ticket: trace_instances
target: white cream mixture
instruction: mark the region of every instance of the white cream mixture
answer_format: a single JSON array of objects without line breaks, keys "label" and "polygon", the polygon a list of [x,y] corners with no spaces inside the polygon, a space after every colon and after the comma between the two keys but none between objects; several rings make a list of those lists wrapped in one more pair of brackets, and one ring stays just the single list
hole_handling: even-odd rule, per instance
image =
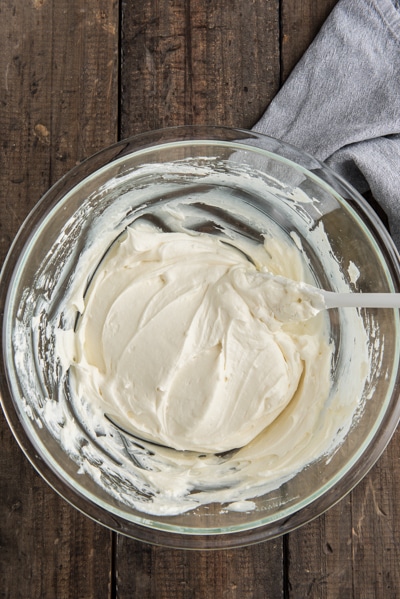
[{"label": "white cream mixture", "polygon": [[[173,516],[200,509],[203,518],[222,509],[263,511],[306,497],[324,484],[320,474],[353,425],[369,372],[366,330],[356,310],[340,313],[340,346],[335,348],[329,336],[337,337],[327,311],[315,316],[311,303],[287,304],[287,291],[279,278],[266,281],[263,272],[312,283],[313,271],[302,243],[309,243],[338,290],[350,290],[342,266],[335,259],[316,206],[307,203],[316,221],[289,191],[242,172],[227,174],[201,165],[151,164],[109,181],[72,214],[47,254],[33,289],[27,290],[23,317],[17,319],[13,334],[15,359],[23,378],[25,416],[49,431],[76,470],[74,481],[86,495],[94,484],[110,510],[131,509],[143,519],[146,515]],[[273,218],[277,193],[294,231],[285,234]],[[268,210],[263,212],[237,197],[237,188],[247,197],[264,197]],[[37,368],[47,396],[31,387]],[[306,319],[296,322],[286,309],[288,305]],[[181,182],[190,176],[189,193],[182,194]],[[29,335],[31,326],[36,352],[33,363]],[[157,200],[165,195],[177,195],[164,203]],[[180,170],[178,187],[173,180],[176,169]],[[196,232],[207,225],[213,234]]]},{"label": "white cream mixture", "polygon": [[[264,279],[243,254],[217,237],[205,234],[167,233],[140,227],[130,229],[114,244],[101,263],[85,297],[85,305],[76,333],[72,373],[76,394],[98,404],[109,418],[140,438],[176,449],[207,453],[218,453],[245,446],[265,430],[282,413],[291,401],[299,402],[303,411],[316,401],[326,399],[329,392],[329,349],[323,319],[287,326],[281,315],[276,318],[285,290],[279,279]],[[278,243],[279,255],[292,265],[297,263],[301,275],[301,265],[293,252]],[[306,303],[291,305],[307,318],[314,313],[304,314]],[[283,417],[280,425],[284,434],[287,424]]]}]

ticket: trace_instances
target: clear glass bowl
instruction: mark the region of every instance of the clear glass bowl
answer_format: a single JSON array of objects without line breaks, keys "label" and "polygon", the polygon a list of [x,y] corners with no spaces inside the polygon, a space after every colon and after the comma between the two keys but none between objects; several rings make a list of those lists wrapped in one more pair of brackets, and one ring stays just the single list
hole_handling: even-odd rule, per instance
[{"label": "clear glass bowl", "polygon": [[[356,485],[382,453],[399,421],[399,355],[400,335],[398,310],[383,309],[359,311],[365,336],[350,328],[345,311],[333,310],[329,312],[330,334],[336,345],[332,367],[332,388],[346,400],[345,373],[357,375],[362,353],[367,345],[369,372],[350,428],[332,454],[325,453],[260,497],[253,497],[255,511],[229,511],[216,502],[175,516],[152,516],[132,506],[135,488],[128,484],[129,474],[118,471],[104,483],[103,462],[114,458],[106,454],[102,439],[80,423],[70,404],[67,377],[62,379],[54,343],[54,330],[63,326],[62,299],[68,289],[94,230],[101,249],[102,227],[119,235],[138,214],[159,224],[158,206],[173,205],[189,195],[198,212],[187,215],[187,227],[211,233],[226,227],[258,243],[271,222],[306,255],[316,284],[335,291],[400,291],[399,259],[389,235],[375,213],[358,193],[324,165],[296,149],[281,142],[253,132],[223,128],[181,127],[148,133],[117,143],[80,164],[49,190],[24,222],[11,248],[1,272],[0,308],[2,331],[1,393],[3,409],[16,439],[35,468],[60,495],[91,518],[116,531],[151,543],[184,548],[224,548],[251,544],[281,535],[320,515]],[[70,451],[61,420],[49,415],[51,405],[64,405],[68,417],[76,420],[81,440],[79,456]],[[107,209],[117,204],[115,223],[109,221]],[[90,461],[91,471],[80,468],[82,461]],[[217,187],[219,201],[211,199]]]}]

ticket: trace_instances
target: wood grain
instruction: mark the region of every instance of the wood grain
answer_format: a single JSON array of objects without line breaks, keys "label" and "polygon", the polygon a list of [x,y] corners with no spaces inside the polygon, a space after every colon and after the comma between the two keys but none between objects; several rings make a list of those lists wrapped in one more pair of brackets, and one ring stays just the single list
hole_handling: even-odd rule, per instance
[{"label": "wood grain", "polygon": [[2,486],[0,513],[1,522],[0,535],[0,574],[2,582],[0,596],[4,599],[28,598],[47,599],[76,597],[83,598],[95,597],[108,598],[108,585],[110,581],[110,570],[109,533],[92,522],[69,505],[47,486],[35,472],[17,447],[2,418],[0,433],[1,454],[0,467]]},{"label": "wood grain", "polygon": [[[118,5],[110,0],[60,0],[53,2],[46,0],[6,0],[1,3],[0,26],[1,121],[2,165],[0,171],[0,251],[2,260],[23,219],[48,187],[78,161],[117,139],[118,105],[117,81],[118,43]],[[111,533],[93,523],[70,506],[50,489],[33,470],[13,439],[2,416],[0,430],[1,451],[0,456],[0,596],[4,599],[26,598],[47,599],[109,597],[111,573]]]},{"label": "wood grain", "polygon": [[305,2],[299,2],[295,0],[281,0],[281,83],[282,85],[315,37],[331,11],[336,4],[338,0],[308,0]]},{"label": "wood grain", "polygon": [[284,596],[282,573],[282,544],[281,540],[235,550],[217,551],[191,551],[173,550],[143,545],[126,538],[120,537],[118,546],[117,573],[118,598],[165,599],[212,599],[226,597],[230,599],[260,599],[269,597],[278,599]]},{"label": "wood grain", "polygon": [[279,84],[279,0],[243,2],[236,0],[228,2],[211,2],[207,0],[178,0],[172,3],[144,0],[140,2],[127,2],[123,4],[122,26],[121,103],[121,136],[125,137],[145,130],[184,124],[201,124],[252,127],[276,92]]},{"label": "wood grain", "polygon": [[349,496],[326,514],[317,519],[288,536],[288,598],[293,599],[302,599],[306,597],[314,599],[325,599],[329,597],[353,597],[352,563],[351,556],[351,497]]},{"label": "wood grain", "polygon": [[395,598],[399,596],[400,584],[400,576],[399,572],[400,554],[399,544],[400,532],[399,496],[400,478],[398,462],[400,436],[398,431],[389,446],[369,475],[354,489],[352,493],[324,515],[297,531],[289,535],[289,574],[288,579],[290,599],[301,599],[306,596],[315,599],[333,599],[337,597],[351,597],[355,599]]},{"label": "wood grain", "polygon": [[353,586],[355,599],[372,599],[376,597],[395,599],[399,597],[400,589],[400,543],[400,470],[399,466],[400,444],[400,433],[398,429],[391,442],[383,455],[367,477],[358,485],[352,493],[351,559],[353,564]]}]

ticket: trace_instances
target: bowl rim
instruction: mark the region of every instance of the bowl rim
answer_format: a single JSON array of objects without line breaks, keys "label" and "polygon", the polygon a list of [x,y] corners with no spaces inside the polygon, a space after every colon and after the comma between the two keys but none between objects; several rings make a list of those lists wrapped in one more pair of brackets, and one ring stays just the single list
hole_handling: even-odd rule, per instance
[{"label": "bowl rim", "polygon": [[[328,492],[324,492],[297,511],[288,509],[290,513],[265,524],[253,524],[243,530],[213,532],[209,534],[170,526],[167,530],[134,521],[112,513],[89,499],[57,474],[39,453],[22,422],[13,399],[5,362],[6,328],[4,321],[6,310],[8,294],[20,260],[44,213],[59,202],[61,198],[78,184],[98,171],[100,165],[105,166],[145,148],[163,147],[167,142],[159,140],[166,134],[172,142],[192,143],[191,135],[204,135],[197,142],[219,141],[225,145],[233,140],[221,139],[221,135],[266,140],[286,149],[304,162],[308,162],[328,174],[328,185],[333,180],[356,201],[357,207],[366,219],[368,228],[385,248],[393,270],[400,276],[399,256],[396,248],[380,218],[365,199],[341,177],[324,164],[296,147],[261,133],[228,127],[182,126],[146,132],[117,142],[97,152],[69,171],[44,194],[24,220],[8,252],[0,273],[0,322],[2,326],[0,345],[1,360],[0,371],[0,400],[8,425],[26,457],[44,480],[64,499],[87,516],[110,529],[152,544],[188,549],[218,549],[244,546],[271,539],[293,530],[319,516],[349,493],[368,472],[380,457],[395,431],[400,418],[400,402],[394,400],[394,395],[400,391],[400,372],[396,377],[388,404],[379,426],[362,453],[340,479],[340,488],[330,486]],[[388,407],[394,402],[393,411],[389,412]],[[299,165],[309,173],[309,168]]]}]

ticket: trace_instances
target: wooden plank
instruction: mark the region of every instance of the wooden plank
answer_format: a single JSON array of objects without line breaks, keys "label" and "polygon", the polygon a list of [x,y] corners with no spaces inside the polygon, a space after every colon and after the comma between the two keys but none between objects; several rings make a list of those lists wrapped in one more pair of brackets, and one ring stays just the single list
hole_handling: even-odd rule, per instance
[{"label": "wooden plank", "polygon": [[117,578],[118,598],[163,599],[212,599],[226,597],[230,599],[278,599],[283,596],[282,569],[282,544],[281,540],[267,542],[256,546],[224,551],[194,551],[173,550],[141,544],[120,536],[118,545],[117,564]]},{"label": "wooden plank", "polygon": [[322,599],[342,597],[348,598],[353,597],[353,589],[351,543],[351,497],[350,495],[324,515],[304,526],[300,529],[288,535],[288,569],[287,573],[288,591],[287,597],[291,599],[302,599],[306,597],[312,599]]},{"label": "wooden plank", "polygon": [[1,522],[0,529],[0,573],[2,584],[0,595],[3,599],[34,597],[48,599],[77,597],[81,598],[94,596],[105,599],[109,597],[107,588],[110,578],[110,533],[94,523],[70,506],[48,487],[36,473],[18,448],[2,417],[1,419],[0,439],[1,449],[0,462],[1,484],[0,509]]},{"label": "wooden plank", "polygon": [[281,58],[281,69],[282,83],[286,80],[293,68],[304,53],[316,35],[337,1],[338,0],[303,0],[300,2],[297,0],[281,0],[281,33],[282,37]]},{"label": "wooden plank", "polygon": [[400,541],[400,431],[397,430],[388,448],[371,472],[352,493],[352,512],[351,545],[353,568],[354,599],[373,599],[377,598],[396,599],[400,596]]},{"label": "wooden plank", "polygon": [[[144,0],[139,3],[125,3],[122,18],[121,137],[161,127],[186,124],[214,124],[249,128],[256,122],[278,89],[279,81],[279,2],[259,0],[248,2],[227,0],[216,2],[204,0],[178,0],[173,3]],[[247,598],[281,597],[283,592],[282,540],[244,549],[210,552],[193,552],[153,547],[118,536],[116,554],[118,599],[133,598],[213,599],[217,597]]]},{"label": "wooden plank", "polygon": [[215,3],[204,0],[180,0],[173,3],[144,0],[140,3],[134,2],[125,3],[122,18],[122,69],[121,136],[125,137],[142,131],[183,124],[201,124],[250,127],[255,123],[277,91],[279,82],[279,0],[245,2],[225,0]]},{"label": "wooden plank", "polygon": [[[2,164],[0,171],[0,257],[2,261],[19,226],[27,213],[48,187],[78,161],[117,139],[117,115],[118,5],[112,0],[60,0],[53,2],[46,0],[4,0],[0,6],[0,80]],[[0,419],[0,563],[1,595],[4,599],[25,598],[109,597],[111,558],[111,533],[90,521],[56,495],[38,476],[19,450],[3,418]]]},{"label": "wooden plank", "polygon": [[400,446],[400,435],[398,431],[387,450],[367,477],[344,499],[324,515],[297,531],[289,535],[289,564],[288,579],[291,599],[301,599],[306,596],[315,599],[333,599],[339,596],[357,599],[394,599],[399,596],[400,584],[400,575],[399,571],[400,555],[399,541],[400,535],[400,469],[398,457]]}]

